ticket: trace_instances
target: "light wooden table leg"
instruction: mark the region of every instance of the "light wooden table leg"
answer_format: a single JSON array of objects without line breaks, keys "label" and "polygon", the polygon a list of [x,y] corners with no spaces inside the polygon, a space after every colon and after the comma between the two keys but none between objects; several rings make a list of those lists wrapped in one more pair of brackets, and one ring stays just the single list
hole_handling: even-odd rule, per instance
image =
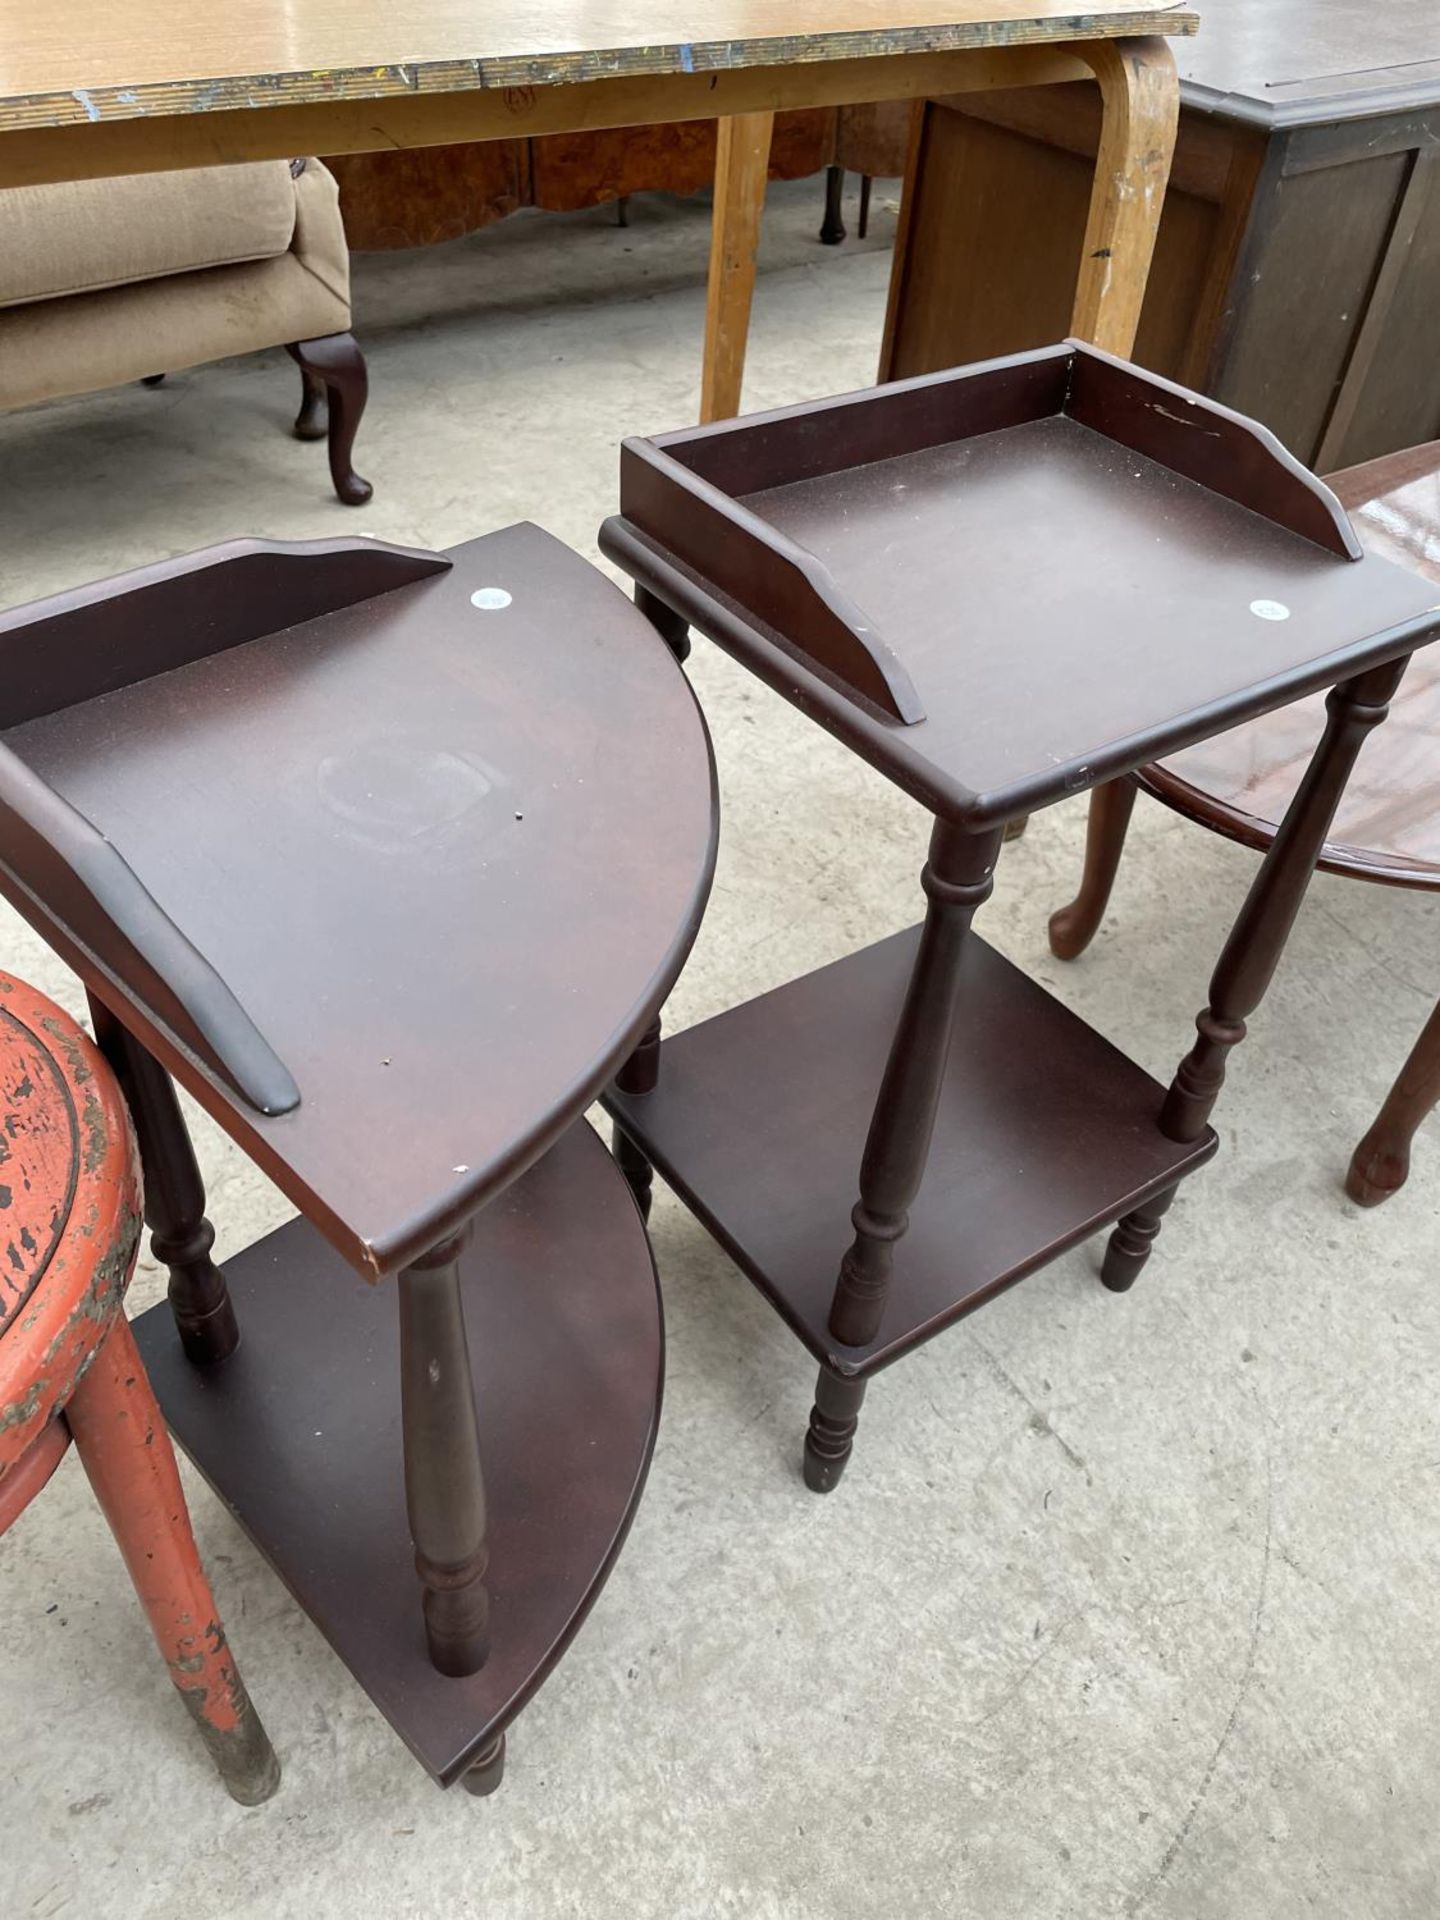
[{"label": "light wooden table leg", "polygon": [[739,412],[748,331],[774,116],[768,111],[733,116],[718,121],[712,236],[708,283],[700,416],[702,423],[731,417]]},{"label": "light wooden table leg", "polygon": [[1074,50],[1092,67],[1101,90],[1103,117],[1101,139],[1071,323],[1072,335],[1126,358],[1132,351],[1164,200],[1178,124],[1179,90],[1174,56],[1165,39],[1149,37],[1075,44]]}]

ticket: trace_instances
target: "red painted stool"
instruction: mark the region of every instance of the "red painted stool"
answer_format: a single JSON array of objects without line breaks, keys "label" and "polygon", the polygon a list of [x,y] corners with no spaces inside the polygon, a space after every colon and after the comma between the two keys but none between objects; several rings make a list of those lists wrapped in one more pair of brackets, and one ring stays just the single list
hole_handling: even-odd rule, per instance
[{"label": "red painted stool", "polygon": [[137,1154],[127,1112],[112,1073],[88,1037],[61,1009],[22,982],[0,972],[0,1463],[0,1534],[9,1527],[50,1478],[72,1439],[129,1570],[173,1679],[233,1797],[247,1806],[266,1800],[279,1784],[278,1761],[234,1665],[194,1540],[169,1438],[122,1308],[142,1225]]}]

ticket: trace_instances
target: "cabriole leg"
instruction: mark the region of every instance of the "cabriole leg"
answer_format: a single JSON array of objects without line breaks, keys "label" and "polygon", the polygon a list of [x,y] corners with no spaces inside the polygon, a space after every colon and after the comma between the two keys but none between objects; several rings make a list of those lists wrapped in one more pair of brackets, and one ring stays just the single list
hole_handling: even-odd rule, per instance
[{"label": "cabriole leg", "polygon": [[1091,795],[1081,888],[1073,902],[1052,914],[1048,927],[1050,950],[1059,958],[1072,961],[1086,950],[1099,928],[1110,899],[1125,844],[1137,790],[1134,781],[1128,777],[1094,788]]},{"label": "cabriole leg", "polygon": [[293,425],[294,437],[308,442],[325,438],[328,430],[328,413],[325,384],[316,373],[301,365],[300,369],[302,386],[301,404]]},{"label": "cabriole leg", "polygon": [[323,388],[328,407],[328,458],[333,487],[342,503],[353,506],[366,504],[373,495],[372,484],[355,473],[352,462],[353,445],[368,398],[368,376],[365,360],[352,334],[342,333],[289,344],[286,350],[300,367],[306,391],[295,431],[313,419],[312,391],[317,384]]},{"label": "cabriole leg", "polygon": [[1347,1174],[1346,1191],[1359,1205],[1376,1206],[1404,1185],[1409,1173],[1412,1140],[1418,1129],[1440,1103],[1440,1005],[1436,1006],[1372,1127],[1356,1149]]}]

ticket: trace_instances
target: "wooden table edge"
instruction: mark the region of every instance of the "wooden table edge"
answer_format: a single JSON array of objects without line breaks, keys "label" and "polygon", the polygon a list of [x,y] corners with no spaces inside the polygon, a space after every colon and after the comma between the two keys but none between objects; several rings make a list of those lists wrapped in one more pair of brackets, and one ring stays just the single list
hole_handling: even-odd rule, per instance
[{"label": "wooden table edge", "polygon": [[658,80],[689,76],[706,84],[717,75],[753,69],[792,69],[869,59],[990,50],[1158,34],[1188,37],[1196,32],[1200,16],[1178,2],[1124,12],[1099,10],[1044,20],[976,21],[859,31],[557,50],[551,53],[457,55],[438,59],[345,65],[322,71],[304,68],[128,82],[0,96],[0,132],[145,118],[154,120],[240,109],[250,112],[280,107],[443,96],[472,92],[510,94],[627,79]]}]

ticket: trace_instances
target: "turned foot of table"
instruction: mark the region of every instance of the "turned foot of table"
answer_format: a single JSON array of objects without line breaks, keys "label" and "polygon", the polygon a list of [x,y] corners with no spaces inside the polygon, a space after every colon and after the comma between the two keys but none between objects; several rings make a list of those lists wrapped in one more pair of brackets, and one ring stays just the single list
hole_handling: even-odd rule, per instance
[{"label": "turned foot of table", "polygon": [[844,1379],[823,1366],[819,1371],[815,1397],[804,1442],[803,1475],[806,1485],[814,1492],[825,1493],[835,1489],[849,1460],[867,1383],[864,1379]]}]

